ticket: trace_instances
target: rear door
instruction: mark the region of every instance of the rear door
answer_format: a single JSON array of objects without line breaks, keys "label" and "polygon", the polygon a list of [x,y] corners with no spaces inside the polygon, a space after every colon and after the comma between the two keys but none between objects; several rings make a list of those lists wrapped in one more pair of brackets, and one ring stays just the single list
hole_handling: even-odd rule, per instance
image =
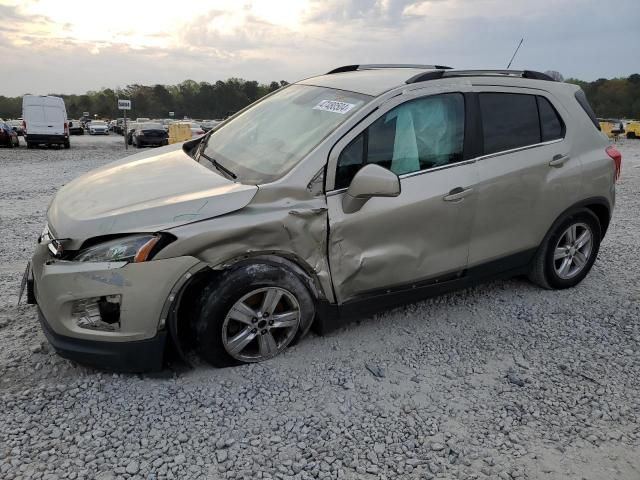
[{"label": "rear door", "polygon": [[[440,92],[431,95],[407,94],[391,101],[335,145],[330,156],[327,175],[329,228],[329,261],[335,292],[339,303],[393,290],[412,289],[420,284],[436,282],[460,275],[467,263],[469,236],[475,208],[475,186],[477,174],[473,152],[468,151],[467,140],[471,137],[465,129],[468,106],[464,92]],[[401,194],[393,198],[371,198],[358,212],[344,213],[341,200],[356,171],[367,163],[375,163],[396,173],[400,177]]]},{"label": "rear door", "polygon": [[46,134],[48,131],[43,103],[32,103],[24,106],[23,119],[27,128],[27,133],[32,135],[37,134]]},{"label": "rear door", "polygon": [[64,135],[65,131],[64,126],[66,120],[64,112],[60,105],[53,102],[49,102],[44,105],[44,112],[47,134],[58,136]]},{"label": "rear door", "polygon": [[477,86],[482,123],[483,155],[477,161],[479,175],[477,209],[472,231],[469,258],[470,267],[509,257],[516,263],[527,261],[537,248],[556,217],[580,198],[581,171],[579,159],[571,157],[571,132],[568,128],[568,113],[552,95],[540,90],[503,87]]}]

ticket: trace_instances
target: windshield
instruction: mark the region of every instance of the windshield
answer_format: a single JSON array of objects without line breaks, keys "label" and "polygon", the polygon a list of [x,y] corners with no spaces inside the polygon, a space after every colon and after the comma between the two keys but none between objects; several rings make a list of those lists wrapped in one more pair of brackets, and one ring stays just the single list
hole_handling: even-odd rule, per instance
[{"label": "windshield", "polygon": [[[294,166],[329,134],[368,101],[371,97],[356,93],[321,87],[302,85],[293,85],[265,99],[218,129],[210,136],[204,153],[227,169],[235,173],[243,183],[266,183],[280,177]],[[203,158],[202,163],[208,165]]]}]

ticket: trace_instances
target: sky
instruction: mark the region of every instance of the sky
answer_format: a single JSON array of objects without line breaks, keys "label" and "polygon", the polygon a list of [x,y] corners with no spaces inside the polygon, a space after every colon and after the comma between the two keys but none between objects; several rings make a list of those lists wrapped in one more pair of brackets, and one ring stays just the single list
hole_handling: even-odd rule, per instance
[{"label": "sky", "polygon": [[442,64],[460,68],[505,68],[521,37],[525,40],[511,68],[558,71],[565,76],[590,80],[640,73],[640,0],[349,0],[155,0],[0,0],[0,91],[1,96],[56,93],[69,94],[136,84],[175,84],[187,79],[212,82],[233,77],[264,82],[284,80],[291,82],[325,72],[339,65],[370,63],[403,63]]}]

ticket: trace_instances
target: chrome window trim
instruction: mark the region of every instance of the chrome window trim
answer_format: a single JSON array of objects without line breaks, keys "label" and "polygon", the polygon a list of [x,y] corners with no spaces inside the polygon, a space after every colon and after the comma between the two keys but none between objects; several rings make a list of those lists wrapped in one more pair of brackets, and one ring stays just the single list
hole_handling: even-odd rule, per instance
[{"label": "chrome window trim", "polygon": [[[562,142],[565,138],[563,137],[558,139],[515,148],[480,156],[474,158],[427,169],[417,171],[400,175],[398,176],[400,180],[417,176],[431,172],[437,171],[459,166],[471,164],[483,160],[509,154],[549,145]],[[342,189],[332,190],[325,193],[327,197],[346,192],[348,188],[340,188]]]},{"label": "chrome window trim", "polygon": [[566,138],[564,137],[552,140],[524,146],[514,148],[480,156],[475,158],[478,161],[499,156],[505,155],[518,152],[527,150],[538,147],[543,146],[554,144],[562,141]]}]

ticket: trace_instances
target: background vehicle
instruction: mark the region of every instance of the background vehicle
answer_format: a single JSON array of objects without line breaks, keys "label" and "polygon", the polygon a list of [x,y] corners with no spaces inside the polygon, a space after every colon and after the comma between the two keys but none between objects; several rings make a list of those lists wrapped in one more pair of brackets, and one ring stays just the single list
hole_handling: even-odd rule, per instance
[{"label": "background vehicle", "polygon": [[625,126],[626,137],[629,139],[640,139],[640,121],[634,120],[630,120]]},{"label": "background vehicle", "polygon": [[93,120],[89,125],[88,129],[90,135],[109,135],[109,127],[107,123],[103,121]]},{"label": "background vehicle", "polygon": [[184,122],[189,124],[190,130],[191,130],[192,138],[195,138],[204,134],[205,132],[201,126],[198,122]]},{"label": "background vehicle", "polygon": [[28,148],[32,148],[37,145],[41,144],[54,145],[62,145],[66,148],[70,148],[67,114],[64,102],[62,98],[53,96],[45,96],[25,95],[23,98],[23,111],[24,133]]},{"label": "background vehicle", "polygon": [[[125,119],[123,118],[118,118],[115,125],[114,130],[117,134],[123,135],[124,133],[124,125]],[[127,125],[128,128],[132,122],[133,121],[129,118],[126,119]]]},{"label": "background vehicle", "polygon": [[75,120],[69,120],[69,131],[70,135],[84,135],[84,128],[83,128],[81,120],[77,119],[73,119]]},{"label": "background vehicle", "polygon": [[24,131],[23,130],[23,121],[21,120],[9,120],[5,122],[16,132],[18,136],[23,136]]},{"label": "background vehicle", "polygon": [[[127,122],[127,129],[128,131],[124,134],[126,135],[127,143],[132,146],[133,138],[133,134],[136,129],[139,126],[138,122]],[[123,128],[124,130],[124,126],[123,124]]]},{"label": "background vehicle", "polygon": [[202,129],[205,133],[216,127],[219,123],[222,123],[220,121],[212,120],[207,120],[200,123]]},{"label": "background vehicle", "polygon": [[137,147],[140,148],[144,146],[159,146],[168,145],[168,135],[161,123],[138,123],[135,128],[132,135],[132,144]]},{"label": "background vehicle", "polygon": [[11,148],[18,147],[19,145],[19,139],[16,131],[6,122],[0,121],[0,145]]}]

